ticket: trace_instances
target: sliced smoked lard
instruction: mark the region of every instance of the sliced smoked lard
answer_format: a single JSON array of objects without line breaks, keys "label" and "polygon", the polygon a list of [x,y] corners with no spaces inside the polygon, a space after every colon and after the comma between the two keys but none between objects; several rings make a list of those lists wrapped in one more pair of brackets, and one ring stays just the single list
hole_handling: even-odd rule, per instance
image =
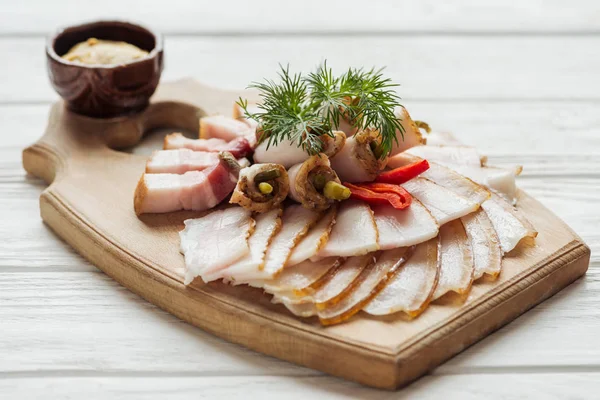
[{"label": "sliced smoked lard", "polygon": [[134,199],[134,207],[136,214],[149,213],[163,213],[181,210],[191,210],[200,211],[207,210],[217,205],[232,192],[237,182],[239,171],[239,164],[229,153],[219,153],[219,162],[212,167],[199,171],[190,171],[182,175],[174,174],[143,174],[136,188]]},{"label": "sliced smoked lard", "polygon": [[413,199],[411,205],[406,209],[400,210],[388,205],[377,205],[372,207],[379,236],[378,241],[380,249],[384,250],[415,245],[436,237],[439,231],[439,227],[436,221],[428,210],[417,200]]},{"label": "sliced smoked lard", "polygon": [[461,218],[470,241],[473,253],[474,265],[474,280],[481,278],[484,274],[488,274],[491,278],[496,278],[499,274],[501,270],[502,256],[502,252],[499,239],[492,223],[483,209],[480,210]]},{"label": "sliced smoked lard", "polygon": [[236,158],[242,158],[252,152],[252,147],[248,139],[243,137],[238,138],[229,142],[224,140],[215,138],[209,139],[191,139],[186,137],[180,133],[173,133],[164,137],[164,150],[186,148],[194,151],[215,152],[229,152]]},{"label": "sliced smoked lard", "polygon": [[275,278],[279,272],[283,269],[292,251],[317,221],[320,216],[320,213],[306,209],[299,205],[292,205],[286,207],[283,213],[281,228],[271,240],[267,249],[264,261],[258,268],[244,268],[230,272],[232,280],[238,283],[247,283],[261,287],[264,281]]},{"label": "sliced smoked lard", "polygon": [[439,132],[431,132],[427,134],[427,146],[463,146],[465,145],[452,134],[448,132]]},{"label": "sliced smoked lard", "polygon": [[202,275],[202,279],[206,282],[223,279],[235,285],[242,282],[236,281],[235,276],[241,272],[258,270],[264,262],[266,251],[272,239],[281,227],[281,220],[282,208],[277,208],[267,212],[254,215],[255,223],[255,228],[248,241],[250,250],[247,255],[231,265],[214,273]]},{"label": "sliced smoked lard", "polygon": [[290,267],[316,256],[320,250],[324,247],[329,239],[331,231],[335,223],[335,219],[337,212],[337,206],[333,205],[319,220],[310,230],[307,235],[303,238],[293,250],[285,267]]},{"label": "sliced smoked lard", "polygon": [[367,204],[361,201],[349,200],[341,202],[338,212],[335,225],[333,227],[328,241],[317,256],[324,257],[337,256],[346,257],[366,254],[378,250],[378,233],[372,210]]},{"label": "sliced smoked lard", "polygon": [[406,150],[406,153],[422,158],[426,159],[451,168],[456,165],[480,166],[485,165],[486,157],[481,155],[476,148],[464,146],[432,146],[426,145],[424,146],[416,146]]},{"label": "sliced smoked lard", "polygon": [[[420,177],[431,181],[438,185],[450,190],[463,197],[481,204],[490,197],[490,193],[486,188],[457,172],[453,169],[434,162],[429,162],[429,169],[420,174]],[[421,158],[406,153],[402,153],[390,158],[388,165],[389,168],[398,168],[422,160]]]},{"label": "sliced smoked lard", "polygon": [[351,291],[337,303],[327,306],[317,312],[320,320],[323,325],[328,325],[340,323],[346,320],[358,312],[370,302],[384,287],[387,282],[404,264],[412,252],[412,248],[400,248],[392,250],[385,251],[375,258],[378,260],[371,266],[364,269],[356,280]]},{"label": "sliced smoked lard", "polygon": [[247,124],[239,120],[221,115],[215,115],[200,118],[199,124],[200,128],[199,133],[199,138],[204,139],[208,139],[215,138],[224,140],[229,142],[240,137],[255,137],[255,129],[253,129]]},{"label": "sliced smoked lard", "polygon": [[481,167],[471,166],[455,166],[454,168],[457,172],[478,183],[487,187],[502,197],[510,203],[515,205],[517,194],[516,178],[522,171],[522,166],[518,165],[510,168],[504,168],[488,166]]},{"label": "sliced smoked lard", "polygon": [[146,173],[163,173],[182,174],[189,171],[200,171],[215,165],[219,162],[218,153],[210,152],[201,152],[183,148],[182,149],[164,150],[154,151],[151,158],[146,165]]},{"label": "sliced smoked lard", "polygon": [[352,291],[352,284],[360,274],[362,270],[375,261],[373,254],[365,254],[367,255],[347,258],[340,267],[329,271],[319,282],[318,287],[313,287],[311,292],[303,291],[282,291],[275,293],[275,297],[280,301],[286,304],[297,304],[309,302],[314,303],[323,308],[338,301]]},{"label": "sliced smoked lard", "polygon": [[446,224],[441,227],[439,236],[440,246],[439,258],[440,268],[437,286],[433,295],[433,301],[452,291],[462,295],[468,293],[472,284],[474,272],[474,263],[472,250],[470,242],[464,227],[460,220],[455,220]]},{"label": "sliced smoked lard", "polygon": [[289,291],[300,292],[308,292],[312,290],[312,286],[322,278],[330,271],[338,268],[341,263],[342,259],[337,257],[330,257],[314,261],[307,260],[299,264],[289,267],[285,267],[275,279],[266,281],[262,286],[266,292],[273,293]]},{"label": "sliced smoked lard", "polygon": [[388,282],[383,290],[370,302],[362,309],[366,312],[373,315],[384,315],[403,312],[414,318],[425,310],[431,299],[437,283],[439,271],[438,260],[438,240],[434,238],[416,246],[414,252],[405,264]]},{"label": "sliced smoked lard", "polygon": [[440,226],[448,222],[459,218],[477,210],[481,205],[477,202],[463,197],[450,190],[424,178],[417,177],[401,185],[411,194],[411,195],[422,203],[430,212]]},{"label": "sliced smoked lard", "polygon": [[516,209],[503,199],[493,193],[492,198],[482,204],[482,207],[491,221],[498,236],[503,254],[509,253],[523,240],[527,238],[535,238],[538,233],[528,220]]},{"label": "sliced smoked lard", "polygon": [[245,256],[249,253],[248,238],[254,228],[255,223],[250,212],[239,207],[231,207],[226,209],[215,211],[201,218],[185,220],[185,229],[180,232],[181,250],[184,255],[186,268],[185,273],[185,285],[191,283],[195,277],[213,273],[230,265]]}]

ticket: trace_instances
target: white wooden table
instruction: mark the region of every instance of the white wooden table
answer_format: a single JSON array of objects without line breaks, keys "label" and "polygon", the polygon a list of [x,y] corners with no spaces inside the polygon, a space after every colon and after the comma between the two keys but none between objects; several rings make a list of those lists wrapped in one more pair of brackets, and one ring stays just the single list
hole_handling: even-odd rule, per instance
[{"label": "white wooden table", "polygon": [[[202,398],[281,398],[290,399],[360,397],[372,399],[412,396],[423,398],[592,398],[600,388],[600,169],[600,2],[594,0],[518,1],[343,1],[307,0],[291,3],[276,0],[234,1],[143,1],[105,0],[91,4],[80,0],[20,1],[0,3],[0,226],[0,399],[74,398],[173,399]],[[489,154],[491,164],[524,164],[524,172],[518,184],[568,222],[592,248],[592,262],[587,276],[402,391],[394,393],[373,390],[265,356],[225,342],[184,323],[130,293],[77,255],[42,223],[38,213],[38,198],[45,185],[24,173],[19,152],[43,133],[50,103],[57,99],[46,78],[43,37],[60,25],[105,17],[138,20],[166,34],[166,67],[163,80],[191,76],[216,86],[241,89],[250,81],[272,76],[279,62],[290,62],[293,70],[309,70],[326,58],[332,67],[388,65],[387,73],[403,85],[400,92],[413,117],[427,121],[435,128],[449,130]]]}]

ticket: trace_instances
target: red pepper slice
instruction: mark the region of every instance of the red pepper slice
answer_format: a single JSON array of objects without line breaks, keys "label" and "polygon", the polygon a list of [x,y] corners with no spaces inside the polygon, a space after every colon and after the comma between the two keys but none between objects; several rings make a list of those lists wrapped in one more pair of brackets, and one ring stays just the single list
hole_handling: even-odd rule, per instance
[{"label": "red pepper slice", "polygon": [[395,184],[401,184],[410,180],[424,172],[430,168],[429,164],[427,160],[424,159],[389,171],[379,174],[375,181],[379,182]]},{"label": "red pepper slice", "polygon": [[395,184],[375,182],[370,183],[364,183],[360,185],[369,190],[379,193],[393,193],[401,197],[407,198],[411,198],[410,193],[405,190],[402,186]]},{"label": "red pepper slice", "polygon": [[345,183],[343,184],[351,190],[351,198],[361,200],[371,204],[388,204],[397,209],[404,209],[410,206],[413,197],[405,190],[401,187],[397,185],[377,183],[365,184],[358,184]]}]

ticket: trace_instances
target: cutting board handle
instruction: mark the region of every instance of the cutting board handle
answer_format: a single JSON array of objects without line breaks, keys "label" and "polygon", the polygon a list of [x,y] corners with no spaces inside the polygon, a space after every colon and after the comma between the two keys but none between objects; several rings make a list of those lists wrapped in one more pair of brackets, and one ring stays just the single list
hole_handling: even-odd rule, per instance
[{"label": "cutting board handle", "polygon": [[199,128],[199,117],[217,113],[231,115],[233,104],[237,97],[248,93],[224,91],[201,84],[192,79],[185,79],[160,85],[147,108],[139,114],[105,119],[82,116],[67,109],[63,101],[59,101],[52,106],[47,127],[43,137],[37,142],[23,151],[23,165],[26,171],[35,176],[43,179],[49,184],[59,177],[69,168],[71,159],[81,157],[105,157],[107,152],[136,145],[146,133],[154,129],[163,128],[197,132]]}]

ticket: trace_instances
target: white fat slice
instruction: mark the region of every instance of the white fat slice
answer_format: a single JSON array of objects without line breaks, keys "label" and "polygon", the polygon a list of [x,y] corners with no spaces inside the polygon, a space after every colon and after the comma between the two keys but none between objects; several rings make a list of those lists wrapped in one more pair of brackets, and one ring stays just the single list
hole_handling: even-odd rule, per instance
[{"label": "white fat slice", "polygon": [[180,232],[181,250],[185,257],[186,270],[184,284],[190,284],[194,278],[203,274],[212,273],[228,266],[245,256],[249,253],[248,239],[254,227],[254,221],[251,217],[250,212],[239,207],[233,207],[222,210],[215,211],[201,218],[185,220],[185,229]]},{"label": "white fat slice", "polygon": [[275,296],[282,302],[286,304],[297,304],[310,302],[319,304],[323,307],[344,295],[346,291],[352,289],[351,285],[365,268],[376,261],[372,253],[366,255],[347,258],[339,268],[334,269],[331,274],[328,273],[323,284],[310,293],[301,292],[301,293],[291,291],[275,293]]},{"label": "white fat slice", "polygon": [[384,205],[372,206],[373,211],[376,224],[379,235],[379,245],[381,250],[386,250],[401,247],[405,247],[415,245],[426,241],[437,236],[439,229],[437,222],[426,208],[418,201],[418,200],[413,199],[411,205],[406,209],[402,210],[396,209],[389,205]]},{"label": "white fat slice", "polygon": [[213,273],[202,275],[202,279],[207,282],[219,279],[224,279],[234,284],[241,283],[236,281],[235,276],[251,273],[258,270],[264,261],[266,251],[269,244],[274,236],[281,227],[281,218],[282,208],[276,208],[268,212],[255,215],[254,219],[256,223],[254,231],[248,240],[249,252],[246,256],[228,267]]},{"label": "white fat slice", "polygon": [[[310,303],[294,304],[283,301],[282,304],[293,314],[297,316],[307,318],[316,315],[317,309],[314,303]],[[276,304],[278,301],[274,299]]]},{"label": "white fat slice", "polygon": [[335,257],[330,257],[314,261],[307,260],[303,262],[290,267],[285,267],[283,270],[274,280],[266,281],[263,286],[264,290],[271,293],[290,291],[305,291],[309,290],[311,285],[323,278],[329,271],[340,266],[342,259]]},{"label": "white fat slice", "polygon": [[318,315],[322,324],[327,325],[338,323],[347,319],[362,309],[371,299],[375,297],[395,271],[402,267],[410,253],[407,248],[399,248],[382,252],[375,263],[361,272],[360,276],[356,278],[356,284],[351,292],[346,295],[337,302],[318,311]]},{"label": "white fat slice", "polygon": [[453,168],[459,173],[478,183],[487,187],[503,197],[512,204],[514,204],[516,200],[517,189],[516,182],[516,178],[522,171],[522,166],[516,166],[512,168],[485,167],[467,166],[457,166]]},{"label": "white fat slice", "polygon": [[[490,193],[485,187],[458,173],[455,169],[461,166],[454,166],[450,168],[429,160],[429,169],[420,174],[419,177],[427,179],[465,198],[481,204],[490,197]],[[405,152],[392,157],[388,162],[388,168],[398,168],[422,160],[421,158],[408,154]],[[481,168],[479,167],[463,167],[466,168]]]},{"label": "white fat slice", "polygon": [[432,239],[424,243],[417,245],[413,253],[404,265],[388,282],[385,287],[363,310],[371,315],[384,315],[403,312],[414,318],[427,308],[436,286],[439,272],[438,261],[438,239]]},{"label": "white fat slice", "polygon": [[477,210],[480,204],[475,201],[465,198],[444,187],[440,186],[429,180],[422,178],[415,178],[401,185],[410,193],[410,194],[421,202],[430,212],[440,226],[448,222],[459,218]]},{"label": "white fat slice", "polygon": [[461,165],[480,166],[484,165],[486,161],[486,157],[482,156],[474,147],[460,146],[433,146],[425,145],[423,146],[416,146],[406,150],[406,153],[435,162],[442,165],[450,167],[457,165]]},{"label": "white fat slice", "polygon": [[146,173],[166,173],[183,174],[188,171],[200,171],[206,169],[219,163],[219,157],[217,153],[211,152],[203,152],[182,148],[183,149],[162,150],[154,151],[151,158],[146,165]]},{"label": "white fat slice", "polygon": [[452,134],[448,132],[430,132],[425,136],[426,140],[428,146],[463,146],[465,145]]},{"label": "white fat slice", "polygon": [[335,222],[335,218],[337,213],[337,207],[333,205],[300,242],[294,249],[291,254],[286,265],[288,267],[295,265],[316,256],[319,251],[323,248],[329,239],[329,236]]},{"label": "white fat slice", "polygon": [[502,252],[497,234],[490,220],[482,208],[476,212],[468,215],[461,219],[471,244],[474,262],[474,280],[480,279],[485,273],[494,278],[498,276],[501,270],[502,260]]},{"label": "white fat slice", "polygon": [[202,139],[208,139],[215,138],[230,141],[242,136],[254,135],[255,129],[250,128],[249,125],[239,120],[221,115],[214,115],[212,116],[202,117],[199,121],[199,137]]},{"label": "white fat slice", "polygon": [[482,204],[483,209],[489,218],[499,238],[501,248],[504,254],[508,253],[514,249],[524,238],[536,238],[537,232],[528,220],[518,211],[503,199],[496,195],[492,195],[492,198]]},{"label": "white fat slice", "polygon": [[449,168],[433,162],[431,162],[429,169],[420,175],[422,178],[426,178],[440,186],[450,190],[459,195],[476,203],[481,204],[490,197],[489,191],[484,187],[474,182],[470,179]]},{"label": "white fat slice", "polygon": [[329,257],[333,256],[346,257],[361,255],[374,251],[378,249],[378,233],[372,211],[366,203],[360,201],[346,200],[340,205],[335,224],[332,229],[329,240],[318,254],[321,257]]},{"label": "white fat slice", "polygon": [[433,295],[433,301],[452,291],[462,295],[469,291],[473,280],[474,268],[474,264],[473,255],[470,242],[462,223],[460,220],[455,220],[441,227],[439,238],[440,244],[438,257],[439,257],[440,268],[437,286]]}]

